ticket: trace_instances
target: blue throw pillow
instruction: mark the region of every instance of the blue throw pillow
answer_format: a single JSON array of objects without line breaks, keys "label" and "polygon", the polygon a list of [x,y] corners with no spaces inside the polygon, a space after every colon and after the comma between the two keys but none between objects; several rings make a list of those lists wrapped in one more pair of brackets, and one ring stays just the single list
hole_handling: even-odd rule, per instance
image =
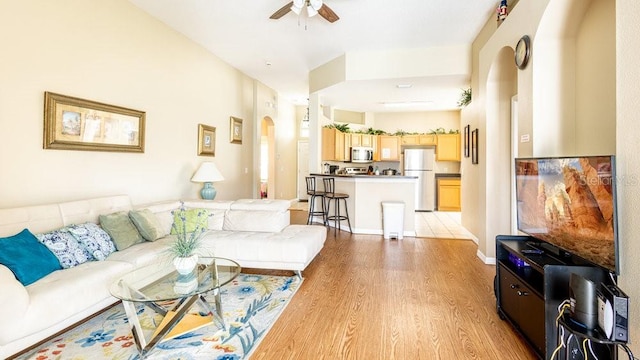
[{"label": "blue throw pillow", "polygon": [[97,260],[105,260],[107,256],[116,251],[115,245],[109,235],[99,226],[93,223],[85,223],[83,224],[75,225],[70,225],[66,228],[80,244]]},{"label": "blue throw pillow", "polygon": [[88,261],[94,260],[93,256],[82,246],[80,244],[66,228],[61,229],[42,234],[37,234],[37,239],[47,247],[57,258],[62,268],[66,269],[74,267]]},{"label": "blue throw pillow", "polygon": [[24,229],[22,232],[10,237],[0,238],[0,263],[10,269],[21,283],[26,286],[36,281],[54,271],[61,269],[60,264],[57,259],[46,246],[39,242],[37,238],[28,230]]}]

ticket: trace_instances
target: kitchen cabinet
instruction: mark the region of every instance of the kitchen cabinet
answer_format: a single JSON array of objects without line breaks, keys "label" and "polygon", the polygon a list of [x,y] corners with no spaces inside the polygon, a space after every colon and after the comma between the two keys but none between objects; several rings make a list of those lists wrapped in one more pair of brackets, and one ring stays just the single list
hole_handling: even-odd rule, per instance
[{"label": "kitchen cabinet", "polygon": [[459,178],[442,178],[437,180],[438,197],[437,195],[438,202],[438,206],[437,204],[438,211],[461,211],[461,182]]},{"label": "kitchen cabinet", "polygon": [[345,134],[345,137],[349,136],[350,138],[350,146],[353,147],[359,146],[366,147],[373,147],[373,141],[374,135],[364,134],[350,133],[352,134]]},{"label": "kitchen cabinet", "polygon": [[325,161],[329,160],[332,161],[346,161],[350,159],[349,150],[351,146],[351,136],[346,136],[351,134],[345,134],[334,128],[322,128],[322,160]]},{"label": "kitchen cabinet", "polygon": [[376,136],[375,135],[365,134],[361,134],[361,146],[368,147],[374,147],[374,141],[376,138]]},{"label": "kitchen cabinet", "polygon": [[378,157],[376,158],[374,153],[374,161],[400,161],[400,154],[401,140],[399,136],[385,135],[378,135],[378,149],[377,153]]},{"label": "kitchen cabinet", "polygon": [[402,145],[436,145],[437,141],[436,142],[437,138],[435,134],[422,134],[418,135],[402,135],[401,140]]},{"label": "kitchen cabinet", "polygon": [[351,134],[347,134],[344,136],[350,136],[351,146],[355,147],[358,146],[364,146],[360,143],[362,142],[362,138],[361,134],[357,134],[353,133]]},{"label": "kitchen cabinet", "polygon": [[461,161],[461,149],[460,134],[437,134],[436,159],[438,161]]}]

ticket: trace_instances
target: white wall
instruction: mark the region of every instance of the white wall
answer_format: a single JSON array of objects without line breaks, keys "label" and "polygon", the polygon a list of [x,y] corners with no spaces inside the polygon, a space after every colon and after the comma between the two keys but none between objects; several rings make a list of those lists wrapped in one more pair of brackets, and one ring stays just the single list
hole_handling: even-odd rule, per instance
[{"label": "white wall", "polygon": [[[201,161],[214,160],[226,180],[215,184],[219,199],[232,199],[252,196],[253,108],[254,81],[124,0],[96,0],[84,2],[61,0],[53,2],[1,0],[0,45],[3,49],[0,74],[0,207],[37,204],[105,195],[128,194],[137,203],[198,196],[200,185],[188,181]],[[146,148],[144,154],[54,150],[43,150],[43,93],[48,91],[146,111]],[[197,130],[199,122],[216,127],[216,157],[197,157]],[[245,119],[243,145],[229,143],[229,116]]]}]

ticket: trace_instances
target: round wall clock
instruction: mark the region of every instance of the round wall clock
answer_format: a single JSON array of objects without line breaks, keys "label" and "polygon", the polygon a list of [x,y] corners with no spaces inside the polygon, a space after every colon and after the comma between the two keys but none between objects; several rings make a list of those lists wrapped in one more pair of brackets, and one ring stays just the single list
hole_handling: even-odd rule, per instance
[{"label": "round wall clock", "polygon": [[529,36],[525,35],[520,38],[517,44],[515,50],[515,62],[516,66],[520,69],[524,69],[528,62],[530,55],[530,40]]}]

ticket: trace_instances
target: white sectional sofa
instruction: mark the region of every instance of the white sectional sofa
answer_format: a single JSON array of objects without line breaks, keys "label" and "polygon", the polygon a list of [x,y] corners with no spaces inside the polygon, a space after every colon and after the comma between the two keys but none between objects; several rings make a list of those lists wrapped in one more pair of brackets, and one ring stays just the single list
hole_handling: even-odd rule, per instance
[{"label": "white sectional sofa", "polygon": [[[211,215],[208,219],[208,230],[203,237],[203,250],[207,254],[233,259],[243,267],[267,269],[290,270],[299,275],[323,248],[327,230],[323,226],[289,225],[289,202],[284,200],[192,201],[171,201],[133,207],[129,197],[122,195],[45,205],[6,209],[0,209],[0,237],[7,237],[28,229],[35,234],[44,233],[73,224],[98,223],[99,216],[124,211],[147,209],[153,213],[165,234],[169,234],[173,220],[172,211],[179,208],[183,202],[185,208],[206,208]],[[155,241],[146,241],[112,253],[104,261],[89,261],[74,267],[55,271],[27,286],[21,283],[10,269],[0,264],[0,358],[5,358],[40,341],[101,310],[117,301],[109,292],[109,287],[115,279],[137,267],[143,266],[166,256],[166,249],[175,236],[167,235]]]}]

